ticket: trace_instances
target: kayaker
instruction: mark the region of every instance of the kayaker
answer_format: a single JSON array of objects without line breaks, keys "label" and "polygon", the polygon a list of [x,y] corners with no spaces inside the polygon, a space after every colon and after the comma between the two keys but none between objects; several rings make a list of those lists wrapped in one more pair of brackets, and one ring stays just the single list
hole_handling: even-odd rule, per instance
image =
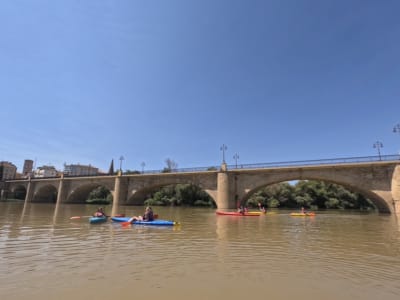
[{"label": "kayaker", "polygon": [[95,213],[92,215],[95,217],[102,217],[107,215],[105,214],[102,207],[99,207]]},{"label": "kayaker", "polygon": [[154,219],[154,215],[151,207],[149,206],[147,206],[145,210],[145,212],[143,216],[143,221],[153,221]]},{"label": "kayaker", "polygon": [[304,207],[302,205],[301,210],[302,215],[303,214],[306,214],[306,211]]},{"label": "kayaker", "polygon": [[240,206],[240,208],[239,206],[237,212],[241,213],[239,214],[244,214],[245,212],[244,208],[242,207],[244,206]]},{"label": "kayaker", "polygon": [[149,206],[147,206],[145,210],[145,212],[143,216],[135,216],[131,218],[128,222],[137,221],[135,220],[142,221],[153,221],[154,219],[154,214],[151,207]]}]

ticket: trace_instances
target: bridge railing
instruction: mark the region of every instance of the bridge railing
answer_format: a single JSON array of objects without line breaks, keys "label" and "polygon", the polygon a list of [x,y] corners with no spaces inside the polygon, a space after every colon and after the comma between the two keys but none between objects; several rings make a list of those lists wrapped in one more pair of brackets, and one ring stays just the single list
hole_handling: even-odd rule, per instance
[{"label": "bridge railing", "polygon": [[[364,157],[337,158],[329,159],[292,161],[274,162],[266,163],[244,164],[237,164],[227,165],[228,170],[237,169],[260,169],[264,168],[287,167],[308,166],[312,166],[334,164],[341,164],[364,163],[370,162],[391,161],[395,161],[400,160],[400,155],[395,154],[395,155],[368,156]],[[186,168],[173,169],[170,173],[197,172],[216,170],[219,170],[221,166],[210,166],[206,167]],[[154,174],[162,172],[162,170],[149,170],[144,172],[146,174]]]},{"label": "bridge railing", "polygon": [[344,158],[324,159],[314,160],[292,161],[275,162],[267,163],[245,164],[232,165],[228,165],[228,169],[258,169],[265,168],[286,167],[309,166],[325,165],[330,164],[342,164],[363,163],[372,162],[391,161],[395,161],[400,160],[400,155],[386,155],[376,156],[358,157]]}]

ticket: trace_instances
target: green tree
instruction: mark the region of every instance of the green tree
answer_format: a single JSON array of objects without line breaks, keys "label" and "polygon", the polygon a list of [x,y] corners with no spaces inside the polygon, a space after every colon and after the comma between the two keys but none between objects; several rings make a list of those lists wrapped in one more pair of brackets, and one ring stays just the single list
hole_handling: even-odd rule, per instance
[{"label": "green tree", "polygon": [[171,185],[160,188],[157,192],[155,192],[151,198],[145,200],[145,204],[150,205],[161,205],[166,206],[170,205],[175,206],[185,205],[192,206],[215,206],[215,204],[211,197],[204,191],[197,186],[192,184],[178,184],[176,185]]},{"label": "green tree", "polygon": [[99,199],[107,199],[107,197],[111,194],[109,190],[103,186],[100,186],[95,189],[91,191],[88,197],[88,200]]},{"label": "green tree", "polygon": [[294,186],[286,182],[270,185],[259,190],[251,196],[247,202],[249,206],[255,206],[259,203],[265,206],[269,207],[298,208],[302,206],[309,208],[313,208],[348,209],[373,209],[374,207],[371,202],[360,194],[351,192],[342,186],[331,183],[327,183],[322,181],[306,180],[300,180]]}]

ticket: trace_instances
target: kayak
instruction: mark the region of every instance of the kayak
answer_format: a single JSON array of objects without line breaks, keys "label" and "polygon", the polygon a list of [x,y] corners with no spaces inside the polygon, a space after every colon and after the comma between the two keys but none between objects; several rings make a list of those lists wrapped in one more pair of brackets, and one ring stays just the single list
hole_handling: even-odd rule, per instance
[{"label": "kayak", "polygon": [[107,221],[107,216],[103,216],[99,217],[90,217],[89,219],[89,223],[92,224],[102,223]]},{"label": "kayak", "polygon": [[259,216],[266,213],[260,212],[246,212],[242,213],[238,212],[230,212],[216,211],[217,216],[218,215],[222,215],[237,216]]},{"label": "kayak", "polygon": [[301,213],[301,212],[299,213],[292,213],[289,215],[294,216],[299,216],[303,217],[308,216],[315,216],[315,213],[313,212]]},{"label": "kayak", "polygon": [[[180,224],[178,222],[166,220],[156,219],[157,220],[149,221],[142,221],[136,220],[132,222],[131,223],[131,224],[140,225],[159,226],[172,226]],[[111,217],[112,221],[117,222],[127,222],[131,219],[127,217]]]}]

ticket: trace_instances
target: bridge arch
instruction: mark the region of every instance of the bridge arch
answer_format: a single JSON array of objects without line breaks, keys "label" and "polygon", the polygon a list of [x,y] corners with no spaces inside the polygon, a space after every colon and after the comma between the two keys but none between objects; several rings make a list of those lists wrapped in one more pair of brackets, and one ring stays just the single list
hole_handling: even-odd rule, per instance
[{"label": "bridge arch", "polygon": [[215,193],[209,190],[203,188],[201,184],[193,182],[189,180],[188,181],[184,180],[177,183],[176,181],[168,181],[161,183],[155,183],[141,187],[138,187],[129,189],[126,204],[129,205],[143,205],[147,197],[160,189],[164,187],[171,186],[175,186],[179,184],[189,184],[194,186],[200,189],[206,193],[212,200],[216,207]]},{"label": "bridge arch", "polygon": [[[290,172],[281,174],[280,176],[272,176],[273,178],[267,178],[267,176],[258,176],[251,181],[245,179],[242,183],[246,185],[247,188],[243,190],[239,197],[245,202],[257,191],[267,186],[283,182],[298,180],[312,180],[333,183],[342,186],[350,191],[359,193],[370,200],[376,207],[379,212],[384,213],[391,213],[390,204],[388,200],[388,195],[391,200],[391,196],[387,193],[387,187],[381,186],[377,189],[373,189],[370,182],[364,183],[360,177],[360,182],[354,183],[354,179],[347,180],[337,174],[333,174],[336,176],[331,176],[332,172],[326,174],[319,172],[321,174],[312,174],[312,172],[307,172],[301,171],[300,174],[294,174]],[[382,185],[379,182],[377,186]],[[377,185],[375,181],[375,187]],[[386,182],[382,184],[386,185]]]},{"label": "bridge arch", "polygon": [[108,186],[98,182],[91,182],[89,183],[82,184],[78,186],[77,186],[73,189],[70,192],[67,196],[65,203],[81,203],[85,204],[87,199],[89,198],[89,194],[95,189],[102,186],[109,190],[110,190]]},{"label": "bridge arch", "polygon": [[27,191],[26,185],[22,184],[18,184],[18,185],[13,186],[11,190],[10,189],[11,194],[8,195],[8,198],[12,198],[21,200],[25,200],[26,195]]},{"label": "bridge arch", "polygon": [[44,184],[46,185],[42,185],[35,190],[35,191],[32,198],[32,202],[41,202],[52,203],[56,203],[57,199],[58,191],[56,187],[52,184]]}]

